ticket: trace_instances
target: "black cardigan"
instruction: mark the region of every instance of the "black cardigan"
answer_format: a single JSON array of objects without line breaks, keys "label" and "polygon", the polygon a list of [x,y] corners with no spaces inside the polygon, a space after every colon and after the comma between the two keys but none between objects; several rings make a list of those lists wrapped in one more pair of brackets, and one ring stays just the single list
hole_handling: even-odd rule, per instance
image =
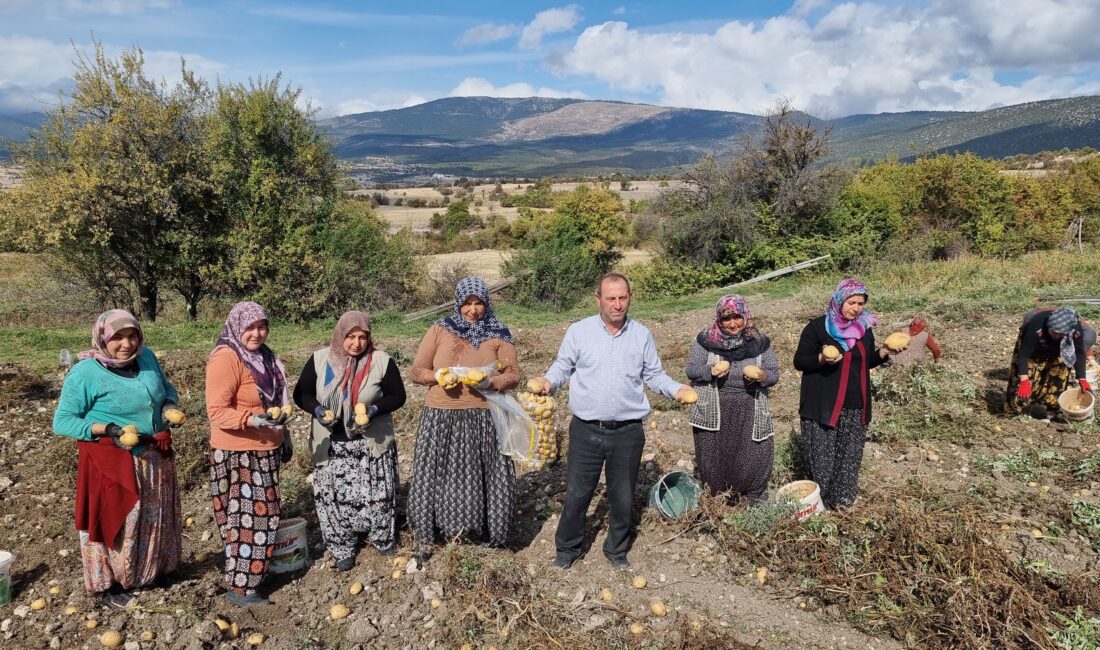
[{"label": "black cardigan", "polygon": [[[873,331],[868,329],[857,345],[863,345],[861,367],[856,373],[848,373],[854,356],[852,351],[845,352],[842,361],[836,364],[824,364],[819,361],[819,353],[824,345],[831,344],[843,351],[843,347],[829,335],[825,327],[825,316],[823,315],[810,321],[802,331],[794,358],[794,367],[802,373],[799,413],[800,417],[816,421],[827,427],[835,427],[849,391],[859,391],[864,406],[862,420],[864,426],[870,421],[872,410],[870,390],[870,369],[887,362],[876,350]],[[860,381],[846,381],[852,374],[859,377]],[[846,384],[845,393],[841,393],[841,383]]]},{"label": "black cardigan", "polygon": [[[1028,361],[1033,358],[1046,359],[1057,359],[1060,355],[1060,341],[1051,337],[1046,325],[1054,309],[1043,309],[1032,313],[1022,325],[1020,331],[1016,370],[1018,375],[1028,375]],[[1086,358],[1082,325],[1079,319],[1071,334],[1076,353],[1075,368],[1075,379],[1084,379],[1086,375]]]},{"label": "black cardigan", "polygon": [[[381,396],[373,403],[378,409],[377,414],[390,413],[402,407],[406,401],[406,394],[403,382],[396,364],[391,357],[380,383]],[[317,399],[316,390],[317,377],[312,354],[305,364],[293,394],[294,401],[299,408],[307,412],[311,417],[315,417],[314,412],[320,405]],[[331,428],[331,439],[347,440],[346,432],[342,421],[338,419]]]}]

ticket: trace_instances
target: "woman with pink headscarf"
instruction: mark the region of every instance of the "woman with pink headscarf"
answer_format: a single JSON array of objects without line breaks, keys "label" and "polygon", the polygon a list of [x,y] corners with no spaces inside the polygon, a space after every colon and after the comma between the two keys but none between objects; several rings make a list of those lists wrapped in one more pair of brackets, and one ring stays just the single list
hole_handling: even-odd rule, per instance
[{"label": "woman with pink headscarf", "polygon": [[848,278],[839,283],[830,300],[826,313],[810,321],[802,331],[794,359],[794,367],[802,373],[799,411],[801,420],[803,461],[806,477],[819,485],[825,506],[831,509],[853,506],[858,492],[858,478],[867,429],[871,416],[870,369],[888,362],[891,352],[884,346],[876,351],[872,328],[878,321],[866,308],[868,291],[859,280]]},{"label": "woman with pink headscarf", "polygon": [[[726,295],[717,302],[715,320],[700,332],[692,343],[685,372],[701,396],[691,411],[697,468],[701,481],[714,493],[728,493],[731,499],[745,498],[754,503],[766,500],[774,453],[774,440],[770,414],[767,407],[768,389],[779,381],[779,371],[777,359],[768,337],[758,329],[744,298],[738,295]],[[748,376],[745,369],[751,366],[763,373]]]},{"label": "woman with pink headscarf", "polygon": [[[109,310],[99,317],[92,329],[92,348],[80,354],[81,361],[72,368],[65,380],[53,422],[55,433],[77,440],[79,452],[76,501],[76,519],[86,592],[107,606],[122,607],[131,603],[129,590],[165,580],[177,568],[181,544],[181,512],[168,417],[183,423],[176,390],[164,375],[154,353],[144,346],[144,334],[136,318],[125,310]],[[128,440],[123,429],[133,426],[138,434],[137,445]]]},{"label": "woman with pink headscarf", "polygon": [[225,577],[229,590],[225,597],[236,606],[264,605],[270,602],[257,591],[266,576],[275,547],[275,538],[281,515],[279,484],[279,467],[291,458],[291,438],[285,428],[286,414],[273,419],[267,410],[289,404],[284,366],[268,346],[269,322],[267,312],[255,302],[240,302],[232,308],[207,363],[205,396],[211,431],[210,445],[211,487],[215,519],[225,546]]}]

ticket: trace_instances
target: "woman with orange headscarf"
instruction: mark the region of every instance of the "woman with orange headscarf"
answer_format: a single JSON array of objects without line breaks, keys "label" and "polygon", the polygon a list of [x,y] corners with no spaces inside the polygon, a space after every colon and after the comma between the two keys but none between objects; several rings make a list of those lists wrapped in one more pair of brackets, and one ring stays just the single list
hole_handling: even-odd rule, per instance
[{"label": "woman with orange headscarf", "polygon": [[395,360],[376,347],[371,331],[369,314],[351,310],[342,315],[334,329],[329,346],[314,353],[303,369],[294,392],[295,404],[313,416],[310,441],[314,467],[313,488],[318,517],[325,542],[341,572],[354,568],[356,548],[360,536],[364,535],[381,555],[393,555],[396,545],[396,503],[399,481],[392,412],[404,405],[407,396]]}]

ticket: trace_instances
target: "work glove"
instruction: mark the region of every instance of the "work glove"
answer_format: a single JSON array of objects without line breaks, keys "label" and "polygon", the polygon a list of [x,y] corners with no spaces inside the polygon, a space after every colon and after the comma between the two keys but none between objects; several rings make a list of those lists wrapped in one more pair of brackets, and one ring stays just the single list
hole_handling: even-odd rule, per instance
[{"label": "work glove", "polygon": [[167,455],[171,453],[172,449],[172,436],[170,430],[166,430],[157,433],[152,436],[152,439],[157,448],[162,454]]},{"label": "work glove", "polygon": [[186,420],[186,415],[183,411],[177,404],[170,402],[166,402],[162,409],[162,418],[170,428],[175,428],[183,425]]},{"label": "work glove", "polygon": [[249,421],[249,426],[256,428],[272,427],[282,425],[285,421],[285,417],[281,416],[276,419],[269,418],[267,413],[252,415]]},{"label": "work glove", "polygon": [[119,437],[123,435],[122,427],[112,423],[107,425],[103,436],[111,438],[115,446],[128,451],[133,448],[122,444]]},{"label": "work glove", "polygon": [[1024,399],[1030,398],[1032,391],[1032,387],[1029,378],[1025,378],[1021,379],[1017,392],[1017,398]]},{"label": "work glove", "polygon": [[1090,383],[1085,379],[1079,379],[1078,381],[1079,387],[1082,392],[1090,392],[1092,391]]},{"label": "work glove", "polygon": [[336,421],[335,415],[330,419],[326,419],[325,414],[326,408],[322,405],[318,405],[313,412],[314,417],[320,425],[331,431]]}]

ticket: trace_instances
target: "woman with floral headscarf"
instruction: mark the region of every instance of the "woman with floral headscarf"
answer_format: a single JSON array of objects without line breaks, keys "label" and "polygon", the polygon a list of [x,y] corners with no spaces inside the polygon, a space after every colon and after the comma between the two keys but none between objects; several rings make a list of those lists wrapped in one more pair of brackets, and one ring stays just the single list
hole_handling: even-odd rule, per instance
[{"label": "woman with floral headscarf", "polygon": [[294,392],[295,404],[313,416],[310,442],[314,471],[312,483],[318,517],[325,542],[340,572],[353,569],[359,536],[364,534],[382,555],[391,555],[395,552],[396,532],[396,501],[399,482],[392,412],[404,405],[407,393],[395,361],[374,345],[368,313],[351,311],[341,316],[334,329],[329,346],[314,353],[303,369]]},{"label": "woman with floral headscarf", "polygon": [[1081,391],[1092,391],[1086,376],[1086,333],[1081,320],[1074,309],[1067,307],[1054,308],[1048,307],[1029,312],[1021,325],[1013,352],[1006,397],[1006,413],[1021,414],[1029,403],[1034,407],[1029,412],[1038,417],[1047,417],[1050,411],[1058,411],[1057,398],[1068,386],[1072,369]]},{"label": "woman with floral headscarf", "polygon": [[726,295],[717,302],[715,320],[700,332],[692,343],[685,373],[697,388],[700,398],[691,415],[698,473],[703,483],[714,493],[729,492],[731,497],[744,497],[755,503],[766,500],[774,453],[774,440],[767,404],[768,388],[775,385],[779,378],[778,362],[768,337],[758,330],[744,298],[738,295]]},{"label": "woman with floral headscarf", "polygon": [[[496,432],[481,390],[507,391],[518,384],[519,374],[512,334],[491,310],[488,288],[480,278],[465,278],[456,287],[453,314],[434,323],[421,342],[411,370],[412,381],[429,386],[415,447],[414,471],[408,501],[408,519],[416,535],[422,560],[430,556],[437,530],[447,539],[458,537],[476,537],[496,548],[508,544],[514,520],[515,498],[515,474],[511,459],[499,453]],[[456,366],[488,369],[488,376],[475,386],[450,382],[447,370]]]},{"label": "woman with floral headscarf", "polygon": [[876,351],[872,328],[878,320],[865,309],[868,293],[863,284],[851,277],[840,282],[831,298],[825,314],[810,321],[802,331],[794,359],[794,367],[802,372],[800,410],[804,467],[807,478],[818,483],[825,506],[829,508],[850,507],[857,497],[859,472],[868,424],[871,418],[870,370],[888,361],[891,351],[884,346]]},{"label": "woman with floral headscarf", "polygon": [[[86,591],[108,606],[124,607],[132,599],[125,591],[168,577],[177,568],[181,545],[181,510],[168,419],[182,423],[184,415],[179,409],[177,390],[167,381],[153,352],[144,346],[142,327],[128,311],[111,309],[98,318],[92,329],[92,349],[80,354],[81,361],[72,368],[65,380],[53,421],[55,433],[77,440],[79,452],[76,503],[76,519]],[[139,443],[131,446],[123,429],[136,427]]]},{"label": "woman with floral headscarf", "polygon": [[266,344],[269,333],[269,319],[266,311],[255,302],[240,302],[232,308],[207,363],[205,396],[211,431],[211,488],[215,518],[225,546],[225,577],[229,590],[225,596],[233,605],[248,606],[269,603],[256,590],[267,574],[280,519],[279,470],[281,464],[289,461],[292,452],[291,439],[284,426],[287,417],[284,412],[273,418],[268,409],[289,405],[284,365]]}]

